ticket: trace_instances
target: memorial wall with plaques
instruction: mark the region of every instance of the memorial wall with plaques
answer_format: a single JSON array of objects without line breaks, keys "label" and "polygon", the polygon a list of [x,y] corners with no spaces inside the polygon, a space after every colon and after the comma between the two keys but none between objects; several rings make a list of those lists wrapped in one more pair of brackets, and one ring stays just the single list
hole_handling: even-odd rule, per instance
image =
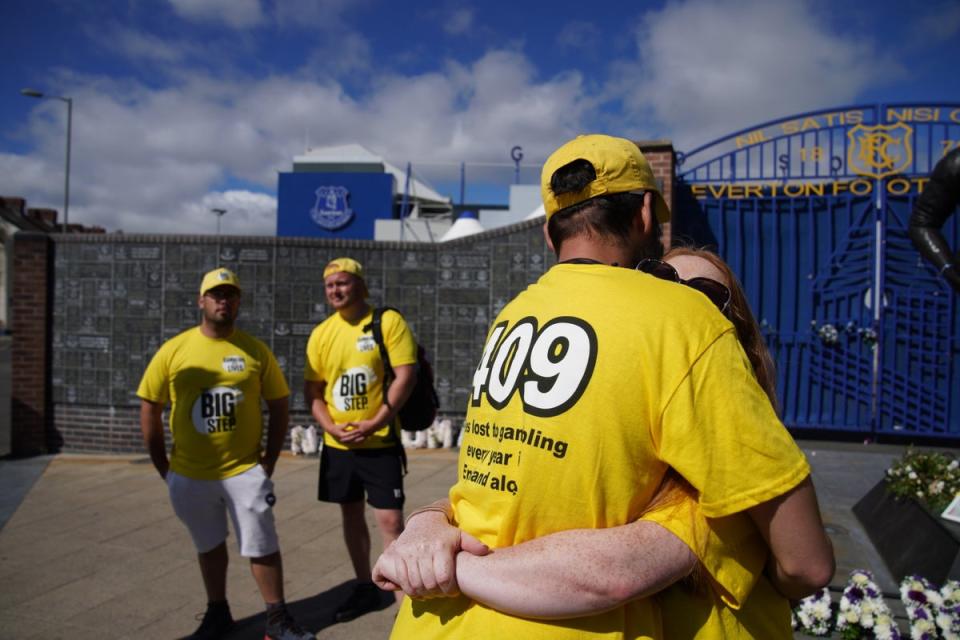
[{"label": "memorial wall with plaques", "polygon": [[542,238],[541,223],[534,220],[447,243],[427,244],[258,237],[108,235],[57,236],[55,248],[52,335],[51,389],[54,405],[68,411],[71,407],[131,409],[140,403],[134,392],[150,358],[165,340],[198,323],[197,295],[202,273],[222,265],[237,271],[244,292],[238,326],[270,344],[291,386],[291,413],[306,416],[302,387],[306,340],[315,325],[328,316],[321,271],[329,260],[346,255],[359,260],[365,267],[371,304],[392,306],[401,310],[432,361],[442,414],[464,414],[472,377],[491,319],[514,295],[538,278],[555,260]]}]

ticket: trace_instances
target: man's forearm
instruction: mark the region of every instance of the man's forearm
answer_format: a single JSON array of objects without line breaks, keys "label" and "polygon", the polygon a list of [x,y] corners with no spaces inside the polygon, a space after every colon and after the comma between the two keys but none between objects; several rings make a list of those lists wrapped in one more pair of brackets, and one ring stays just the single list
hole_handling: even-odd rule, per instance
[{"label": "man's forearm", "polygon": [[328,431],[334,423],[324,399],[324,395],[326,383],[322,381],[306,381],[304,388],[305,399],[310,409],[311,414],[322,430]]},{"label": "man's forearm", "polygon": [[385,424],[391,421],[410,396],[416,382],[416,370],[414,365],[407,365],[394,368],[395,377],[387,392],[387,402],[381,408],[382,414],[378,413],[378,421]]},{"label": "man's forearm", "polygon": [[163,479],[165,478],[169,470],[169,461],[167,456],[165,443],[162,433],[157,437],[151,438],[147,443],[148,451],[153,465]]},{"label": "man's forearm", "polygon": [[169,469],[169,463],[167,455],[163,429],[162,416],[163,406],[145,401],[141,401],[140,420],[141,433],[153,465],[164,479]]},{"label": "man's forearm", "polygon": [[266,450],[264,455],[266,459],[272,463],[276,461],[283,447],[288,428],[289,418],[288,398],[280,399],[267,402],[269,413]]},{"label": "man's forearm", "polygon": [[457,581],[463,594],[494,609],[517,616],[546,619],[574,618],[609,610],[631,600],[653,594],[689,574],[696,562],[694,555],[681,540],[659,525],[651,522],[638,521],[621,527],[589,530],[585,529],[560,532],[511,547],[498,549],[486,556],[476,556],[461,552],[457,557]]},{"label": "man's forearm", "polygon": [[328,431],[334,423],[326,404],[323,399],[315,399],[311,404],[311,414],[321,428]]}]

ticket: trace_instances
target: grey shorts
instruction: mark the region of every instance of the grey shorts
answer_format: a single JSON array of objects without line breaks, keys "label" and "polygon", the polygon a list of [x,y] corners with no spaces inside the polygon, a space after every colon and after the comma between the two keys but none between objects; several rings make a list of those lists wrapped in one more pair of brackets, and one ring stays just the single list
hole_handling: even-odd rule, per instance
[{"label": "grey shorts", "polygon": [[279,550],[279,546],[272,509],[275,499],[272,482],[259,464],[241,474],[220,480],[196,480],[168,471],[166,478],[170,497],[175,513],[188,529],[198,552],[203,553],[210,551],[226,540],[228,533],[226,516],[229,511],[238,539],[238,546],[242,556],[256,558],[269,555]]}]

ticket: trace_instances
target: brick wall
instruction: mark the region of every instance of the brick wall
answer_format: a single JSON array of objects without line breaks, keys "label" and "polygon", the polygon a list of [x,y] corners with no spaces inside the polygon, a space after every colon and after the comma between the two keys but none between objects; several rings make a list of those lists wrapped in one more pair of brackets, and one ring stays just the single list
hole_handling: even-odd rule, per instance
[{"label": "brick wall", "polygon": [[[139,407],[133,406],[111,407],[56,404],[54,410],[54,418],[60,433],[64,439],[66,450],[74,452],[146,453],[139,430]],[[170,443],[167,433],[168,449]]]},{"label": "brick wall", "polygon": [[50,312],[49,308],[50,290],[49,269],[50,241],[46,233],[19,231],[14,235],[13,248],[11,296],[12,364],[11,389],[11,449],[14,456],[34,455],[56,450],[60,443],[52,430],[48,414]]},{"label": "brick wall", "polygon": [[[670,210],[674,210],[675,155],[674,147],[669,141],[638,141],[637,144],[650,164],[655,177],[662,182],[662,192]],[[664,248],[668,250],[671,245],[671,223],[662,224]]]},{"label": "brick wall", "polygon": [[[139,428],[139,407],[133,406],[106,407],[94,405],[75,405],[57,404],[54,408],[54,420],[64,441],[64,450],[79,453],[109,453],[126,454],[147,453]],[[291,412],[289,426],[316,424],[308,414],[299,412]],[[167,421],[169,412],[164,412],[165,438],[169,452],[171,444],[171,439]],[[289,450],[289,436],[284,448]],[[264,426],[267,422],[267,415],[264,415]]]}]

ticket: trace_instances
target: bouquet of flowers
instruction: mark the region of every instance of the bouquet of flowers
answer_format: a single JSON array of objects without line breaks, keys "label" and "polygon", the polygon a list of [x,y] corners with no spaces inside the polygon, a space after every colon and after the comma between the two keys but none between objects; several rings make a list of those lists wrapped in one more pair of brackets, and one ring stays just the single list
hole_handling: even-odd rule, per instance
[{"label": "bouquet of flowers", "polygon": [[858,569],[852,572],[840,600],[836,627],[844,640],[857,640],[863,638],[876,638],[882,640],[900,640],[900,634],[891,612],[884,601],[880,590],[875,583],[872,574],[867,571]]},{"label": "bouquet of flowers", "polygon": [[886,471],[887,488],[896,496],[902,498],[913,498],[937,513],[943,511],[956,495],[960,493],[960,461],[945,453],[938,452],[916,451],[910,448],[899,461]]},{"label": "bouquet of flowers", "polygon": [[829,636],[831,632],[833,616],[830,594],[826,587],[816,593],[801,600],[792,612],[791,619],[793,629],[801,631],[809,635],[823,637]]},{"label": "bouquet of flowers", "polygon": [[960,583],[956,580],[948,580],[940,590],[940,611],[934,618],[944,640],[960,640]]},{"label": "bouquet of flowers", "polygon": [[911,628],[911,639],[916,640],[936,640],[940,638],[947,640],[960,640],[960,583],[954,580],[947,581],[939,591],[925,578],[912,575],[905,577],[900,586],[901,598],[906,608]]}]

